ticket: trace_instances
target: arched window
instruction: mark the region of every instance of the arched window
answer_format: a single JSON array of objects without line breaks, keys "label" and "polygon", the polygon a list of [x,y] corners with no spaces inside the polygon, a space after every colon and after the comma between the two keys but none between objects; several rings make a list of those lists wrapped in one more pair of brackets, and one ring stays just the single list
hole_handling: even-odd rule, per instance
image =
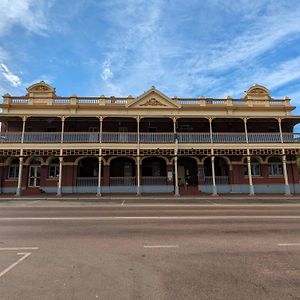
[{"label": "arched window", "polygon": [[270,157],[268,161],[268,171],[269,175],[274,176],[279,176],[283,175],[283,169],[282,162],[281,158],[277,157]]},{"label": "arched window", "polygon": [[12,159],[9,166],[8,171],[8,178],[10,179],[14,179],[18,178],[19,168],[19,159],[15,158],[16,159]]},{"label": "arched window", "polygon": [[[261,169],[259,159],[255,157],[251,157],[251,175],[254,176],[261,176]],[[248,168],[247,159],[245,159],[244,164],[244,175],[246,176],[250,175],[248,173]]]},{"label": "arched window", "polygon": [[50,161],[48,170],[49,170],[48,174],[48,178],[57,178],[59,175],[59,160],[58,158],[54,158]]}]

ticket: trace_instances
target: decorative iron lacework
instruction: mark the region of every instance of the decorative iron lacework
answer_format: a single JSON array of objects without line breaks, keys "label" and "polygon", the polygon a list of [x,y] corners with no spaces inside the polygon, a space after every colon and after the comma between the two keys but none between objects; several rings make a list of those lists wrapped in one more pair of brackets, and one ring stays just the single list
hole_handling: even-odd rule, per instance
[{"label": "decorative iron lacework", "polygon": [[0,152],[0,156],[16,156],[20,155],[20,150],[18,149],[6,150],[8,149],[3,150],[5,149],[1,149]]},{"label": "decorative iron lacework", "polygon": [[211,149],[179,149],[178,151],[178,155],[210,155],[211,153]]},{"label": "decorative iron lacework", "polygon": [[63,154],[64,156],[77,155],[99,155],[99,149],[65,149],[63,150]]},{"label": "decorative iron lacework", "polygon": [[280,149],[250,149],[250,155],[280,155],[282,154],[282,150]]},{"label": "decorative iron lacework", "polygon": [[155,155],[153,156],[158,155],[174,155],[174,149],[143,149],[141,150],[140,151],[140,155],[146,156]]},{"label": "decorative iron lacework", "polygon": [[289,150],[285,150],[286,155],[287,154],[296,155],[300,155],[300,149],[287,149]]},{"label": "decorative iron lacework", "polygon": [[23,153],[24,156],[53,156],[58,155],[60,154],[60,150],[56,149],[25,149]]},{"label": "decorative iron lacework", "polygon": [[103,149],[102,151],[102,155],[137,155],[137,150],[135,149]]},{"label": "decorative iron lacework", "polygon": [[215,149],[214,152],[215,155],[245,155],[247,154],[247,150],[245,149]]}]

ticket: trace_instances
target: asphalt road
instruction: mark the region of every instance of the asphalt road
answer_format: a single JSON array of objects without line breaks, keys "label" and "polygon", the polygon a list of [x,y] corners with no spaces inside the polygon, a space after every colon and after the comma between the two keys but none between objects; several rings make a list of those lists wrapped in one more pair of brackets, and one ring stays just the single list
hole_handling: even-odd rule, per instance
[{"label": "asphalt road", "polygon": [[22,203],[13,206],[5,205],[0,206],[0,299],[7,299],[136,299],[300,299],[300,205],[188,205],[156,206],[122,205],[96,205],[66,204],[60,205],[37,202],[33,202],[29,205]]}]

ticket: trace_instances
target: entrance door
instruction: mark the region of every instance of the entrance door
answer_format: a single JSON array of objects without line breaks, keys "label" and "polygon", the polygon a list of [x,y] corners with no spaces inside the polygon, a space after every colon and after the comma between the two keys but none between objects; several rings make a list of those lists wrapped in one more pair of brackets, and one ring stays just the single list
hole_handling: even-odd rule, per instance
[{"label": "entrance door", "polygon": [[40,166],[30,166],[29,170],[29,174],[28,185],[30,187],[39,187],[40,185]]},{"label": "entrance door", "polygon": [[179,185],[180,193],[187,194],[194,194],[198,193],[198,184],[197,169],[197,165],[195,160],[191,158],[187,157],[182,157],[178,159],[178,181]]},{"label": "entrance door", "polygon": [[184,186],[185,184],[185,170],[184,166],[178,166],[178,182],[179,186]]}]

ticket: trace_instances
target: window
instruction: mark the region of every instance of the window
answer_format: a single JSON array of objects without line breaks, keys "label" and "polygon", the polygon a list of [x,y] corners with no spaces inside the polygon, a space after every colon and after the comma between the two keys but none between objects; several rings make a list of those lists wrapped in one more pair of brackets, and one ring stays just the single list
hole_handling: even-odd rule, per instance
[{"label": "window", "polygon": [[57,158],[53,158],[55,159],[52,159],[49,165],[49,172],[48,177],[51,178],[57,178],[59,175],[59,160]]},{"label": "window", "polygon": [[97,132],[98,130],[98,128],[96,127],[89,127],[88,130],[90,132]]},{"label": "window", "polygon": [[[254,157],[252,157],[251,160],[251,175],[254,176],[261,176],[261,171],[260,164],[258,159]],[[248,168],[247,159],[245,159],[244,168],[244,175],[247,176],[248,176]]]},{"label": "window", "polygon": [[270,157],[268,161],[268,167],[269,175],[274,176],[279,176],[283,175],[283,171],[282,162],[280,158],[276,157]]},{"label": "window", "polygon": [[19,168],[19,160],[17,159],[13,159],[10,164],[9,166],[8,173],[8,178],[10,179],[14,179],[18,178]]}]

